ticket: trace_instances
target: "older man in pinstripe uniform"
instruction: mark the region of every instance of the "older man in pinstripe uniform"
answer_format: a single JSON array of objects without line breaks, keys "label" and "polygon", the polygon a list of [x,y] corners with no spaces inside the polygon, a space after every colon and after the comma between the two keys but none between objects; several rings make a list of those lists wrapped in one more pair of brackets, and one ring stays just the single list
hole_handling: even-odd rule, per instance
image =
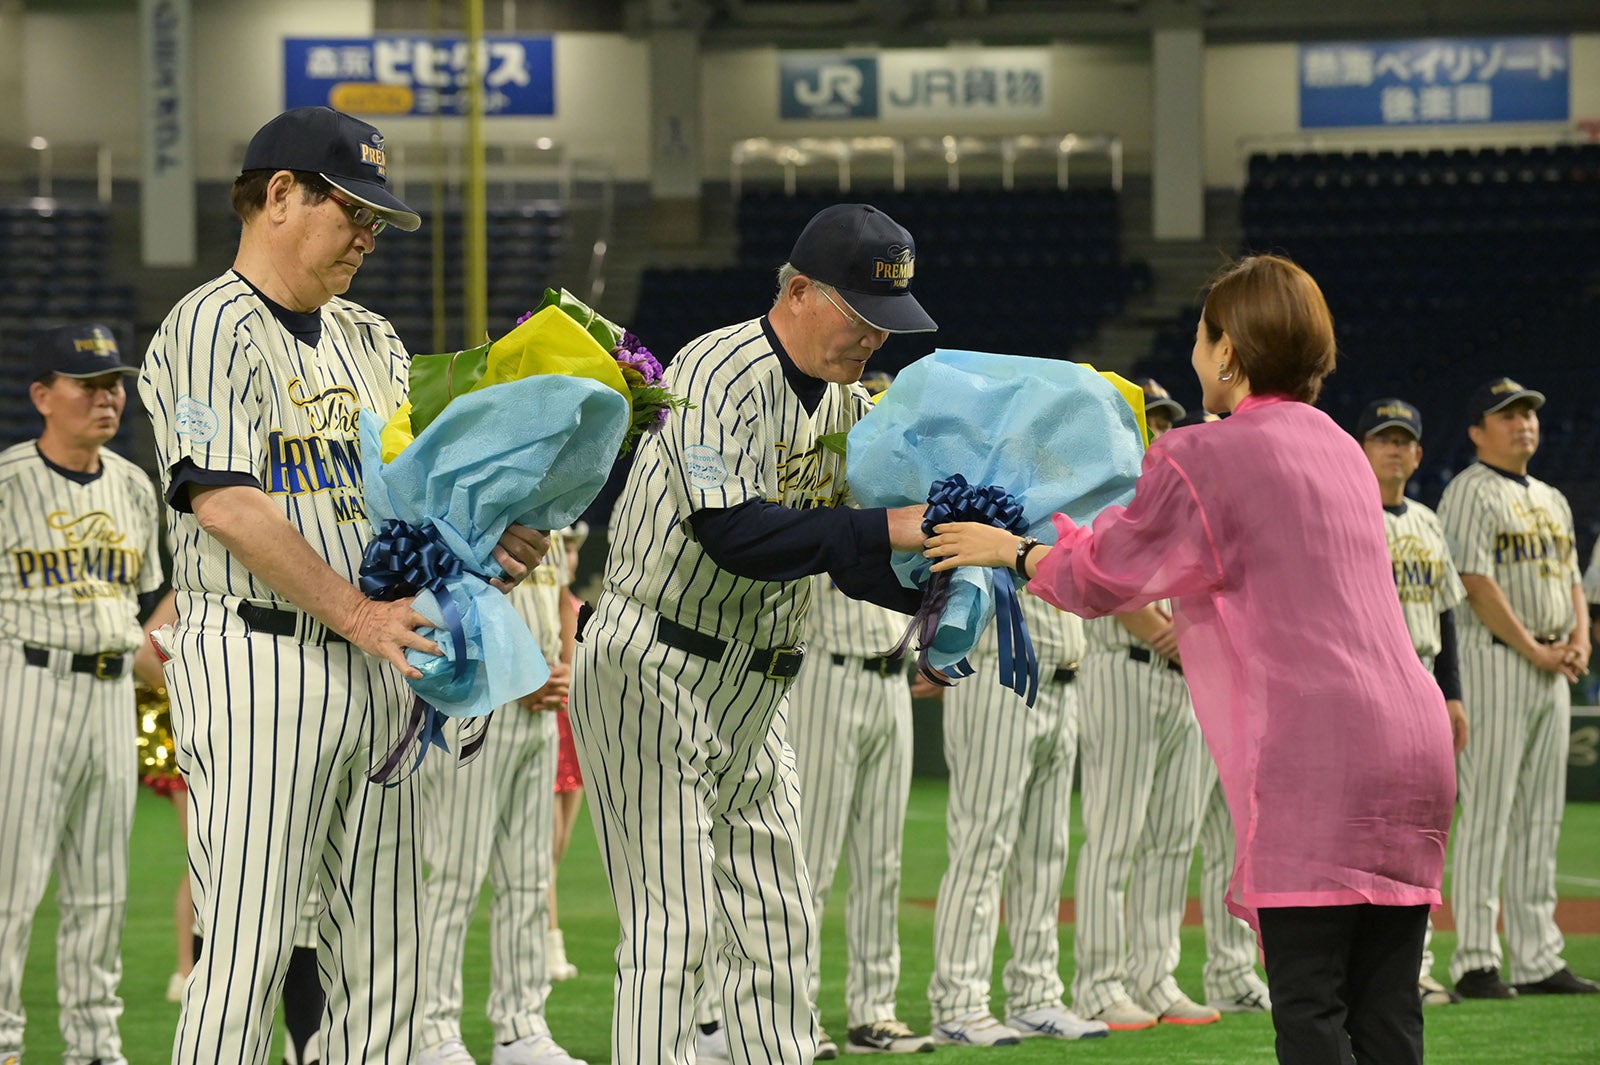
[{"label": "older man in pinstripe uniform", "polygon": [[784,738],[785,697],[804,656],[802,637],[814,574],[826,572],[849,594],[914,607],[889,568],[890,549],[920,546],[922,508],[852,510],[840,459],[818,437],[848,430],[868,410],[868,394],[854,383],[888,333],[935,327],[911,294],[915,245],[904,229],[868,204],[826,208],[809,222],[779,274],[779,295],[767,315],[693,340],[673,361],[663,383],[696,405],[641,445],[614,518],[604,589],[579,649],[571,720],[591,798],[591,810],[621,923],[612,1047],[615,1065],[685,1061],[691,1053],[696,996],[705,980],[707,933],[713,909],[725,925],[720,984],[733,1061],[802,1065],[816,1054],[816,1024],[807,987],[817,936],[801,845],[793,754]]},{"label": "older man in pinstripe uniform", "polygon": [[40,437],[0,452],[0,551],[9,562],[0,573],[0,1064],[16,1065],[23,1051],[22,973],[34,914],[53,868],[58,879],[60,1024],[68,1062],[123,1063],[118,1026],[121,935],[127,894],[129,841],[136,783],[130,667],[141,637],[138,615],[151,609],[161,581],[158,546],[159,514],[154,489],[144,471],[103,447],[117,432],[126,400],[123,365],[112,332],[98,324],[53,329],[40,337],[30,397],[45,423]]}]

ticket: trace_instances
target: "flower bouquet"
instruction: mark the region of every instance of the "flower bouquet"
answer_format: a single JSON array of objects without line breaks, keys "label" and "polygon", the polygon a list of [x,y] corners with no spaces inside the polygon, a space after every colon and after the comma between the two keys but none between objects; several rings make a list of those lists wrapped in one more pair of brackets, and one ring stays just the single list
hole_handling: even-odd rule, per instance
[{"label": "flower bouquet", "polygon": [[[550,673],[534,638],[507,599],[488,582],[503,574],[491,553],[511,523],[547,530],[568,525],[594,500],[618,456],[684,402],[659,388],[660,366],[642,345],[621,346],[625,333],[565,293],[548,292],[544,304],[500,339],[465,352],[414,357],[408,400],[386,424],[366,410],[360,420],[365,506],[378,534],[368,546],[361,569],[361,590],[378,600],[415,596],[415,608],[436,626],[425,633],[445,651],[441,657],[408,650],[407,661],[424,675],[409,682],[417,697],[408,727],[372,775],[382,783],[397,778],[408,751],[416,747],[413,769],[431,744],[443,745],[439,732],[445,717],[486,718],[495,707],[529,694],[547,682]],[[461,754],[470,758],[482,733]]]},{"label": "flower bouquet", "polygon": [[[1118,377],[1075,363],[1009,355],[938,349],[901,372],[868,414],[848,433],[846,471],[851,490],[863,507],[891,507],[929,503],[923,529],[950,521],[985,521],[1052,544],[1057,537],[1049,515],[1060,511],[1085,524],[1108,506],[1129,502],[1140,467],[1146,438],[1142,390]],[[998,609],[1001,680],[1031,704],[1037,689],[1037,667],[1009,571],[968,566],[932,576],[922,554],[899,552],[893,563],[903,585],[924,588],[925,599],[902,644],[917,636],[919,670],[932,680],[969,675],[965,659]]]}]

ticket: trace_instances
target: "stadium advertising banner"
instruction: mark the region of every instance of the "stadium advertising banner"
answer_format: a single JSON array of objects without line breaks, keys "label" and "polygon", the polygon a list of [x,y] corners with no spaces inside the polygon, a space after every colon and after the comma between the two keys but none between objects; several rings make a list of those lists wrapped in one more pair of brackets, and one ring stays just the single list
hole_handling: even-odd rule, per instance
[{"label": "stadium advertising banner", "polygon": [[[412,36],[386,36],[369,38],[285,38],[285,107],[324,106],[366,115],[425,115],[465,113],[469,102],[464,80],[468,57],[465,39]],[[483,72],[484,113],[489,116],[552,116],[555,112],[553,37],[491,37],[483,40],[478,64]]]},{"label": "stadium advertising banner", "polygon": [[1472,123],[1563,122],[1569,118],[1570,54],[1568,37],[1516,37],[1307,44],[1300,47],[1300,128],[1443,125]]},{"label": "stadium advertising banner", "polygon": [[888,50],[864,54],[829,52],[782,52],[779,61],[779,112],[783,120],[891,119],[983,117],[1048,117],[1050,96],[1050,53],[1046,48]]}]

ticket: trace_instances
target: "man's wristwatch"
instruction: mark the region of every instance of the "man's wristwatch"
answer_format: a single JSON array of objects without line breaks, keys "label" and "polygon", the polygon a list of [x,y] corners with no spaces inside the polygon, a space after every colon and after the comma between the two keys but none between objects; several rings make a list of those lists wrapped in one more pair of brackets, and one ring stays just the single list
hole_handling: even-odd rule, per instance
[{"label": "man's wristwatch", "polygon": [[1013,565],[1014,570],[1025,577],[1027,576],[1026,565],[1029,553],[1039,545],[1039,539],[1030,536],[1022,538],[1018,545]]}]

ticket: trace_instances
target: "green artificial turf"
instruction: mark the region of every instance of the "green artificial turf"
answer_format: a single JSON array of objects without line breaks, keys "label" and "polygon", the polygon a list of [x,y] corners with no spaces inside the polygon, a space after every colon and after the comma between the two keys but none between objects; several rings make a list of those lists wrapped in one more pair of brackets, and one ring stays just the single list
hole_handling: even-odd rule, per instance
[{"label": "green artificial turf", "polygon": [[[167,801],[141,791],[134,831],[129,919],[123,943],[125,1012],[121,1027],[129,1065],[160,1065],[168,1060],[179,1007],[163,999],[173,962],[172,893],[184,865],[175,814]],[[1584,1063],[1600,1062],[1600,996],[1469,1003],[1426,1011],[1429,1058],[1451,1065],[1503,1065],[1507,1063]],[[569,956],[581,971],[577,979],[555,986],[547,1009],[551,1028],[570,1052],[591,1062],[608,1061],[612,983],[609,975],[616,927],[587,814],[580,817],[570,853],[561,870],[561,915]],[[922,1032],[930,1024],[925,992],[931,968],[933,900],[945,863],[943,782],[917,781],[908,813],[901,927],[902,967],[900,1017]],[[1234,1015],[1209,1028],[1161,1028],[1076,1044],[1068,1051],[1073,1060],[1089,1062],[1244,1063],[1273,1061],[1271,1024],[1268,1017]],[[33,1065],[61,1059],[54,992],[55,909],[49,897],[38,915],[22,992],[29,1018],[27,1062]],[[1569,805],[1558,865],[1563,898],[1600,897],[1600,804]],[[482,1011],[488,992],[487,912],[480,910],[469,934],[466,952],[464,1038],[480,1062],[488,1062],[492,1036]],[[842,897],[848,872],[843,870],[823,925],[822,1020],[836,1037],[844,1034]],[[1199,928],[1185,928],[1178,982],[1197,998],[1204,943]],[[1566,957],[1578,973],[1600,976],[1600,934],[1568,934]],[[987,1052],[1015,1065],[1060,1061],[1065,1047],[1039,1040]],[[1443,931],[1435,937],[1436,975],[1447,980],[1445,967],[1455,936]],[[1070,983],[1072,927],[1061,926],[1063,977]],[[940,1048],[940,1059],[967,1060],[986,1053],[979,1049]],[[1002,929],[996,960],[994,987],[1007,952]],[[1074,857],[1081,837],[1074,808]],[[1062,893],[1070,896],[1074,877],[1070,869]]]}]

